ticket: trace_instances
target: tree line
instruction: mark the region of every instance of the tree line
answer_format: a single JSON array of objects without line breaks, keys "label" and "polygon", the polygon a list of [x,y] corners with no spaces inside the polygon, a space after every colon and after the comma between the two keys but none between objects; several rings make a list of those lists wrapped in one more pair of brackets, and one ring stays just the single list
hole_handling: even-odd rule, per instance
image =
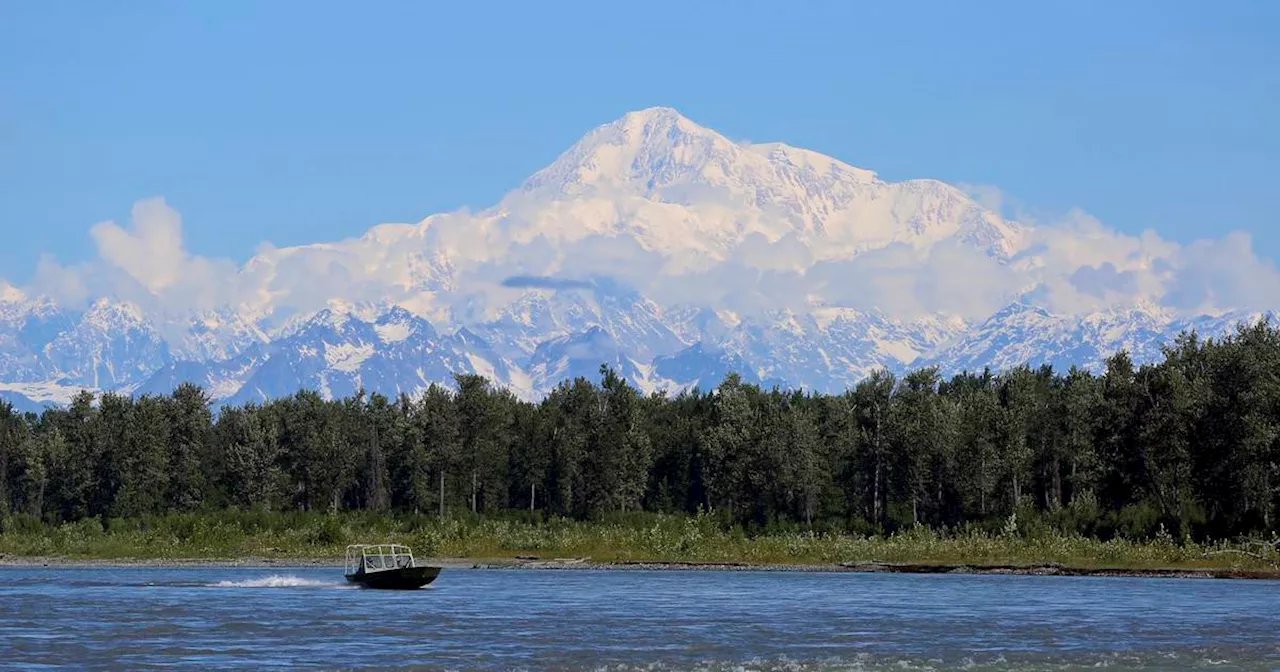
[{"label": "tree line", "polygon": [[80,393],[68,406],[26,415],[0,403],[0,515],[26,514],[54,523],[92,517],[121,518],[177,511],[236,509],[407,511],[491,515],[519,510],[584,519],[631,511],[712,513],[749,531],[779,527],[874,533],[920,524],[945,528],[1033,519],[1094,536],[1171,534],[1199,538],[1276,534],[1280,506],[1280,329],[1262,321],[1215,340],[1186,333],[1165,349],[1163,362],[1137,366],[1121,351],[1098,374],[1075,368],[1061,374],[1047,367],[965,373],[944,380],[933,367],[897,376],[880,370],[840,395],[759,388],[731,375],[712,390],[644,394],[605,366],[599,381],[567,380],[537,403],[525,402],[477,375],[456,375],[454,388],[434,384],[420,396],[363,395],[328,401],[312,390],[261,404],[221,407],[215,415],[204,390],[187,384],[167,396]]}]

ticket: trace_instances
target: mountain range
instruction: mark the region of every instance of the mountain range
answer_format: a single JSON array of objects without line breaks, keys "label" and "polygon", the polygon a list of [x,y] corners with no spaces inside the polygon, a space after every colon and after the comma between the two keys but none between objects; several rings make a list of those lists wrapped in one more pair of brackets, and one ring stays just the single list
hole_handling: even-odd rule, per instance
[{"label": "mountain range", "polygon": [[[457,373],[479,373],[525,398],[537,398],[567,378],[596,376],[606,363],[646,391],[713,387],[732,371],[761,384],[834,391],[851,386],[878,366],[897,371],[936,364],[944,373],[1031,364],[1096,368],[1113,352],[1127,349],[1137,362],[1159,360],[1162,346],[1184,330],[1213,336],[1274,313],[1253,306],[1170,306],[1167,287],[1147,280],[1169,277],[1171,263],[1139,244],[1128,249],[1090,229],[1013,222],[956,187],[934,180],[884,181],[874,172],[786,144],[736,142],[667,108],[650,108],[600,126],[489,209],[436,214],[416,224],[384,224],[348,241],[269,249],[218,277],[201,277],[201,299],[182,303],[182,282],[133,279],[132,290],[91,296],[78,304],[0,282],[0,396],[23,409],[65,403],[80,389],[162,394],[187,381],[201,385],[220,403],[261,401],[309,388],[335,398],[362,390],[414,394]],[[151,203],[145,211],[175,217],[166,204]]]}]

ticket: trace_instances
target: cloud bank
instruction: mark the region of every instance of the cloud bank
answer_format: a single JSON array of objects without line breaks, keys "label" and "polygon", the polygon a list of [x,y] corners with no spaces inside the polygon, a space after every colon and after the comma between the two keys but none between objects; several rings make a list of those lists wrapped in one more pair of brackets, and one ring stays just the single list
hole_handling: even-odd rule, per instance
[{"label": "cloud bank", "polygon": [[[265,243],[247,264],[204,257],[185,249],[181,215],[160,197],[137,201],[126,226],[107,220],[89,228],[99,258],[85,264],[63,265],[51,257],[42,258],[26,291],[77,308],[103,296],[126,300],[169,316],[224,308],[270,321],[308,313],[338,300],[351,303],[398,303],[438,321],[490,314],[527,292],[592,289],[592,278],[610,278],[663,305],[709,307],[750,315],[817,305],[881,311],[904,320],[938,312],[979,320],[1030,292],[1050,310],[1068,315],[1154,303],[1183,314],[1215,313],[1233,309],[1271,309],[1280,293],[1280,271],[1253,251],[1251,238],[1242,232],[1180,246],[1151,231],[1136,236],[1122,233],[1077,210],[1052,220],[1026,222],[1030,234],[1010,260],[997,260],[975,246],[951,238],[924,248],[895,243],[837,260],[820,260],[802,236],[791,234],[772,240],[757,232],[740,235],[724,259],[676,267],[629,230],[621,208],[614,225],[588,234],[517,236],[515,222],[537,220],[538,202],[500,214],[460,212],[434,216],[417,225],[383,225],[356,239],[292,248],[276,248]],[[996,189],[984,188],[977,194],[988,207],[998,209],[1008,202]],[[571,211],[560,227],[574,232]]]}]

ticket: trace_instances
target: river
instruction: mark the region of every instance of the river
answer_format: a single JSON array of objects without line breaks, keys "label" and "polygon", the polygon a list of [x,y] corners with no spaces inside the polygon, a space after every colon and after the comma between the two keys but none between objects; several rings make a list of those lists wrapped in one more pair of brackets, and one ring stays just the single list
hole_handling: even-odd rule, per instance
[{"label": "river", "polygon": [[0,568],[0,669],[150,669],[172,667],[211,669],[313,668],[318,669],[607,669],[611,670],[1026,669],[1280,669],[1280,581],[723,571],[447,570],[428,588],[407,593],[348,588],[338,568],[258,569],[232,568],[40,568]]}]

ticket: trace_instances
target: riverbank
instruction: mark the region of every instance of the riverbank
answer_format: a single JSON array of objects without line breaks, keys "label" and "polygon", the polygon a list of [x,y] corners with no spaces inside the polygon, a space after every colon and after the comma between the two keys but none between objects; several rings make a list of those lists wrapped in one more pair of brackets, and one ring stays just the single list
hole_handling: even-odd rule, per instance
[{"label": "riverbank", "polygon": [[1097,539],[1039,531],[1031,535],[1013,530],[993,534],[975,530],[943,533],[920,527],[885,536],[800,532],[747,535],[740,530],[726,530],[707,518],[650,515],[611,522],[556,520],[439,519],[431,516],[286,514],[223,512],[108,521],[89,519],[65,525],[6,524],[0,530],[0,566],[217,566],[240,567],[340,566],[346,543],[401,543],[413,548],[418,557],[449,567],[549,569],[802,571],[1280,578],[1280,549],[1273,543],[1176,541],[1166,535],[1149,540]]},{"label": "riverbank", "polygon": [[[449,569],[507,570],[684,571],[763,571],[786,572],[944,574],[1174,578],[1280,580],[1280,569],[1245,569],[1227,566],[1190,568],[1074,567],[1052,563],[1027,565],[852,562],[809,564],[762,564],[727,562],[653,561],[600,562],[584,558],[540,558],[525,556],[518,558],[422,558],[420,562]],[[44,567],[70,569],[83,568],[249,568],[276,569],[330,567],[342,567],[342,558],[290,558],[286,559],[255,557],[237,558],[120,558],[106,559],[0,555],[0,568]]]},{"label": "riverbank", "polygon": [[562,570],[583,569],[616,570],[746,571],[838,572],[861,573],[948,574],[987,574],[1041,576],[1081,576],[1179,578],[1223,578],[1280,580],[1280,569],[1260,570],[1246,570],[1223,567],[1211,567],[1195,569],[1181,568],[1072,567],[1055,564],[1031,565],[1006,565],[857,562],[846,562],[830,564],[768,564],[693,562],[645,562],[641,561],[597,563],[584,560],[529,560],[513,562],[478,562],[468,566],[481,569],[533,569]]}]

